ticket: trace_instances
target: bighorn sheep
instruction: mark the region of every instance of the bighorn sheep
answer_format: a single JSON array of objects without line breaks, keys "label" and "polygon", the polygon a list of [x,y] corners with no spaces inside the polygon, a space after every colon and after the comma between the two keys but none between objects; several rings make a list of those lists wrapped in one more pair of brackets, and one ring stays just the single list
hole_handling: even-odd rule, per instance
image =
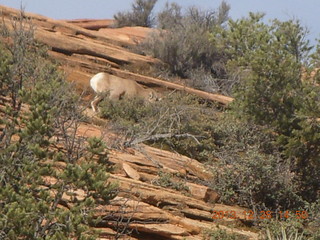
[{"label": "bighorn sheep", "polygon": [[94,99],[91,103],[91,107],[95,113],[97,110],[97,105],[109,92],[109,100],[118,100],[124,97],[140,97],[149,102],[155,101],[159,100],[155,91],[151,89],[146,89],[133,80],[129,80],[125,79],[112,75],[106,73],[100,72],[92,77],[90,81],[90,85],[94,91],[95,91],[96,95]]}]

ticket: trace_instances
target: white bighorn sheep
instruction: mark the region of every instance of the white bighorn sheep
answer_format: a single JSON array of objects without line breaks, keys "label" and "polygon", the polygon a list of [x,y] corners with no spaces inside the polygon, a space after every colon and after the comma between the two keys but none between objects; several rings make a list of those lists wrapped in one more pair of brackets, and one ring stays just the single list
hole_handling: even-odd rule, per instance
[{"label": "white bighorn sheep", "polygon": [[136,82],[132,80],[125,79],[112,75],[106,73],[100,72],[92,77],[90,81],[90,85],[94,91],[95,91],[96,95],[94,99],[91,103],[91,107],[95,113],[97,110],[97,105],[109,92],[109,100],[118,100],[124,97],[140,97],[147,101],[151,102],[159,100],[156,93],[153,89],[148,88],[148,89],[144,88]]}]

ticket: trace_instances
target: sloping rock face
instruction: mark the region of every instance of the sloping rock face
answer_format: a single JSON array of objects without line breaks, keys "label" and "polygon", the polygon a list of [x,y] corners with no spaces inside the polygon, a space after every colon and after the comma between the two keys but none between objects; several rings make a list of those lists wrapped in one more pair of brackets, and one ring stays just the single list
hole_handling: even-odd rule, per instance
[{"label": "sloping rock face", "polygon": [[[210,100],[217,101],[223,104],[227,104],[231,102],[232,98],[216,94],[212,94],[186,87],[178,84],[172,83],[149,77],[120,70],[120,66],[128,65],[147,68],[155,64],[160,64],[160,61],[151,57],[137,54],[130,51],[130,47],[143,39],[154,30],[140,27],[108,28],[112,21],[103,20],[99,21],[95,20],[84,20],[66,21],[50,19],[40,15],[25,13],[25,16],[32,18],[32,22],[36,26],[35,33],[36,40],[49,46],[49,54],[55,59],[60,61],[62,69],[65,71],[68,81],[75,82],[80,92],[89,88],[89,79],[95,74],[99,72],[107,72],[125,78],[149,85],[160,86],[166,89],[174,89],[191,93]],[[17,10],[1,6],[0,7],[5,24],[10,27],[12,19],[21,13]]]},{"label": "sloping rock face", "polygon": [[[203,232],[206,230],[223,229],[228,232],[237,234],[240,238],[247,239],[258,239],[258,234],[245,230],[245,223],[249,221],[244,213],[249,210],[235,206],[230,206],[214,203],[218,198],[218,194],[203,184],[209,182],[212,176],[210,172],[206,169],[204,165],[195,160],[179,154],[158,149],[142,144],[135,148],[127,148],[122,151],[116,150],[110,150],[109,157],[109,161],[116,166],[113,174],[111,174],[111,181],[115,181],[119,184],[120,192],[117,198],[112,201],[111,205],[107,206],[101,206],[100,215],[107,219],[114,219],[116,216],[123,221],[120,225],[125,225],[132,233],[133,239],[204,239]],[[172,181],[182,181],[187,188],[182,191],[172,189],[160,186],[156,184],[159,179],[159,172],[167,172],[179,177],[171,178]],[[91,136],[103,137],[108,143],[110,136],[102,132],[100,127],[90,124],[83,123],[78,130],[78,136]],[[239,218],[223,217],[217,215],[228,212],[236,214]],[[116,235],[117,233],[104,231],[104,238],[111,234]],[[105,223],[105,227],[110,227],[110,223]],[[103,224],[100,228],[104,229]]]},{"label": "sloping rock face", "polygon": [[[112,68],[119,68],[120,65],[133,64],[140,64],[145,65],[157,63],[158,61],[150,57],[136,54],[128,51],[128,47],[134,42],[136,37],[141,38],[141,29],[136,35],[134,30],[124,29],[122,31],[115,29],[115,32],[101,33],[103,32],[89,30],[75,24],[64,21],[47,18],[40,15],[25,13],[25,16],[32,18],[32,22],[36,26],[35,33],[36,40],[49,46],[49,54],[54,58],[60,61],[62,67],[66,72],[68,80],[75,82],[80,90],[86,89],[89,85],[89,80],[92,75],[98,72],[108,71]],[[17,10],[1,6],[0,10],[8,27],[10,27],[12,19],[21,13]]]},{"label": "sloping rock face", "polygon": [[115,22],[114,20],[110,19],[101,19],[97,20],[93,19],[76,19],[72,20],[65,20],[65,22],[70,23],[89,30],[97,30],[107,28],[112,28]]},{"label": "sloping rock face", "polygon": [[[104,220],[99,226],[101,233],[101,239],[194,239],[205,239],[203,234],[205,230],[223,229],[238,234],[240,239],[258,239],[258,235],[253,232],[246,230],[244,223],[248,221],[244,212],[247,210],[236,206],[228,206],[214,203],[218,200],[219,195],[207,186],[212,176],[210,171],[202,164],[195,160],[181,155],[140,144],[136,147],[119,150],[110,149],[109,161],[114,164],[115,169],[110,178],[119,184],[120,194],[107,206],[100,206],[97,215],[102,216]],[[34,14],[26,14],[26,16],[31,17],[36,27],[35,36],[37,40],[48,45],[50,55],[61,63],[62,68],[66,73],[68,80],[75,82],[79,89],[83,90],[88,88],[90,77],[97,72],[104,71],[123,77],[128,77],[137,81],[187,91],[224,104],[229,103],[232,99],[224,96],[206,93],[156,79],[124,71],[119,69],[121,65],[130,64],[141,64],[148,65],[157,64],[159,61],[150,57],[136,54],[129,51],[128,47],[147,36],[152,30],[141,28],[127,28],[115,29],[109,28],[113,21],[106,20],[101,21],[91,20],[59,21]],[[107,143],[113,137],[112,133],[105,133],[103,128],[95,124],[82,123],[78,130],[78,136],[90,137],[94,136],[103,137]],[[160,173],[168,173],[172,182],[180,182],[184,187],[180,189],[173,189],[160,185]],[[13,17],[21,13],[16,10],[0,6],[4,21],[8,24]],[[104,125],[103,120],[96,118],[89,108],[86,114],[100,125]],[[228,212],[236,213],[239,218],[223,217],[217,213]]]}]

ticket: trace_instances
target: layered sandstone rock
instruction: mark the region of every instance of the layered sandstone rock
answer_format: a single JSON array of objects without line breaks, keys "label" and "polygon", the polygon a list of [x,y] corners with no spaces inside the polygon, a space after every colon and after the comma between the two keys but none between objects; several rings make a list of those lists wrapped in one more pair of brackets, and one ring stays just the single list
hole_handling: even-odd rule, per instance
[{"label": "layered sandstone rock", "polygon": [[[101,232],[101,239],[145,239],[203,239],[203,231],[220,228],[241,235],[250,239],[258,239],[258,234],[242,230],[243,222],[248,221],[243,213],[246,209],[234,206],[228,206],[215,203],[220,196],[206,185],[212,177],[211,172],[202,164],[195,160],[179,154],[166,151],[140,144],[135,148],[118,150],[110,148],[109,161],[116,167],[109,180],[119,183],[119,195],[107,206],[100,206],[97,213],[106,220],[99,225]],[[227,105],[233,99],[220,95],[207,93],[180,85],[118,69],[125,64],[141,64],[150,65],[158,63],[157,59],[130,52],[127,47],[146,37],[153,30],[142,28],[128,28],[114,29],[109,27],[113,22],[108,20],[98,21],[87,20],[65,21],[59,21],[34,14],[25,13],[25,15],[32,18],[33,23],[36,27],[35,34],[36,39],[48,46],[50,56],[61,63],[61,67],[66,73],[68,80],[76,83],[80,90],[84,90],[88,88],[90,76],[98,72],[105,71],[123,77],[141,82],[189,92]],[[103,137],[107,142],[115,136],[102,128],[107,122],[94,115],[91,110],[87,108],[86,113],[96,125],[89,123],[82,123],[78,130],[78,136],[87,137]],[[160,171],[171,173],[174,177],[171,181],[183,181],[186,188],[184,192],[155,185]],[[9,25],[12,17],[21,14],[16,10],[0,6],[4,21]],[[240,218],[234,219],[228,217],[213,219],[214,212],[222,212],[233,211]],[[131,230],[131,236],[121,235],[121,231],[125,228]],[[82,193],[80,189],[77,193],[80,198]],[[113,219],[121,219],[120,224]],[[25,111],[29,111],[26,105]]]},{"label": "layered sandstone rock", "polygon": [[[35,31],[35,37],[38,41],[47,45],[50,49],[49,54],[54,58],[60,61],[62,67],[65,71],[68,80],[76,83],[80,91],[86,90],[89,85],[89,79],[98,72],[108,72],[127,79],[135,80],[141,83],[161,86],[166,89],[174,89],[194,94],[206,99],[226,104],[230,103],[233,99],[228,97],[217,94],[212,94],[202,91],[190,88],[176,83],[172,83],[154,78],[119,70],[119,67],[125,65],[144,66],[160,64],[160,61],[151,57],[141,55],[131,52],[129,46],[142,41],[146,36],[154,31],[148,28],[137,27],[109,28],[112,20],[109,22],[105,20],[100,21],[88,20],[64,21],[51,19],[40,15],[24,13],[25,16],[32,18],[32,23],[36,26]],[[1,6],[0,7],[5,22],[10,28],[12,19],[21,13],[17,10]],[[92,25],[83,29],[84,24]]]}]

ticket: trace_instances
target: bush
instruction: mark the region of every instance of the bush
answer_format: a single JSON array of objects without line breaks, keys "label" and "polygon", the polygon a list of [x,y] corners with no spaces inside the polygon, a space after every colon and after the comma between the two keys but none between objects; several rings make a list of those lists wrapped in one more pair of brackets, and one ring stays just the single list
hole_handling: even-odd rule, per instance
[{"label": "bush", "polygon": [[[293,43],[285,37],[282,37],[282,25],[276,22],[271,26],[265,24],[261,22],[263,16],[258,14],[251,14],[249,18],[230,22],[230,27],[228,34],[227,45],[230,46],[228,50],[232,57],[228,64],[230,71],[246,71],[235,89],[235,110],[239,110],[239,115],[253,121],[257,124],[264,125],[275,129],[276,133],[288,135],[295,126],[294,117],[295,111],[301,102],[301,83],[300,79],[301,73],[301,62],[297,60],[296,54],[291,53],[289,46]],[[297,51],[302,52],[307,51],[303,48],[298,48]],[[291,22],[291,29],[295,28],[295,24]],[[244,35],[246,38],[239,38],[239,35]]]},{"label": "bush", "polygon": [[[184,78],[189,78],[193,77],[192,71],[205,71],[207,75],[211,75],[215,78],[225,78],[225,58],[222,50],[218,48],[214,42],[210,40],[211,36],[211,31],[222,25],[227,18],[229,7],[223,2],[224,9],[221,7],[218,12],[212,11],[202,11],[195,7],[189,8],[187,12],[183,15],[181,13],[181,7],[176,4],[166,5],[166,8],[158,14],[159,27],[166,28],[153,34],[137,48],[144,53],[153,56],[162,60],[172,75],[177,75]],[[193,78],[197,85],[203,86],[202,79]]]},{"label": "bush", "polygon": [[216,189],[221,195],[220,199],[223,203],[232,204],[236,204],[256,210],[273,209],[288,209],[301,206],[303,202],[297,193],[297,184],[295,184],[290,162],[283,160],[278,152],[274,141],[274,137],[263,129],[253,125],[239,122],[232,118],[225,118],[216,123],[214,129],[216,145],[220,147],[213,153],[220,161],[212,163],[214,178],[212,182],[212,188]]},{"label": "bush", "polygon": [[301,109],[297,110],[295,114],[294,121],[297,122],[297,126],[286,139],[287,144],[284,151],[287,157],[291,158],[294,164],[297,175],[297,179],[300,183],[300,189],[302,196],[309,201],[314,202],[320,197],[320,153],[320,122],[319,118],[320,114],[320,87],[310,84],[304,87],[303,94],[303,98],[301,101]]},{"label": "bush", "polygon": [[111,119],[115,127],[115,131],[124,133],[127,139],[125,144],[133,145],[140,142],[144,142],[176,151],[187,156],[192,157],[201,161],[206,160],[211,157],[212,148],[214,148],[213,142],[211,138],[211,124],[215,117],[215,109],[206,109],[205,104],[200,104],[198,99],[194,97],[180,93],[167,95],[162,101],[146,105],[142,104],[139,99],[135,99],[116,101],[105,100],[101,105],[101,116]]},{"label": "bush", "polygon": [[[187,81],[186,79],[186,84],[193,87],[194,88],[202,90],[207,92],[223,94],[228,95],[231,93],[233,88],[234,82],[229,80],[230,79],[223,79],[215,77],[211,72],[209,72],[202,68],[197,68],[199,69],[192,69],[187,73],[188,77]],[[220,69],[222,72],[224,67],[222,63],[215,63],[216,64],[215,68]],[[218,64],[222,64],[220,66],[216,65]]]},{"label": "bush", "polygon": [[[303,202],[301,198],[297,194],[297,185],[293,180],[293,176],[291,172],[290,165],[282,160],[279,156],[265,155],[258,152],[258,151],[254,149],[235,156],[228,155],[221,159],[214,170],[214,181],[213,186],[221,195],[221,201],[230,204],[238,204],[257,211],[263,209],[289,209],[293,207],[301,207]],[[221,157],[222,153],[218,154]]]},{"label": "bush", "polygon": [[161,29],[172,29],[176,26],[180,24],[183,18],[181,10],[182,10],[181,6],[174,2],[169,5],[168,1],[165,6],[165,9],[159,13],[158,12],[157,21],[158,19],[157,27]]},{"label": "bush", "polygon": [[133,26],[151,27],[154,25],[155,21],[154,17],[152,15],[152,11],[157,1],[158,0],[134,0],[136,1],[132,4],[132,8],[131,12],[121,12],[117,13],[114,17],[116,21],[116,27]]},{"label": "bush", "polygon": [[296,223],[289,222],[289,223],[280,222],[277,222],[273,223],[269,223],[265,231],[265,238],[263,238],[268,240],[279,239],[299,240],[307,239],[306,238],[306,236],[303,231],[303,226],[302,228],[301,223],[298,227]]}]

